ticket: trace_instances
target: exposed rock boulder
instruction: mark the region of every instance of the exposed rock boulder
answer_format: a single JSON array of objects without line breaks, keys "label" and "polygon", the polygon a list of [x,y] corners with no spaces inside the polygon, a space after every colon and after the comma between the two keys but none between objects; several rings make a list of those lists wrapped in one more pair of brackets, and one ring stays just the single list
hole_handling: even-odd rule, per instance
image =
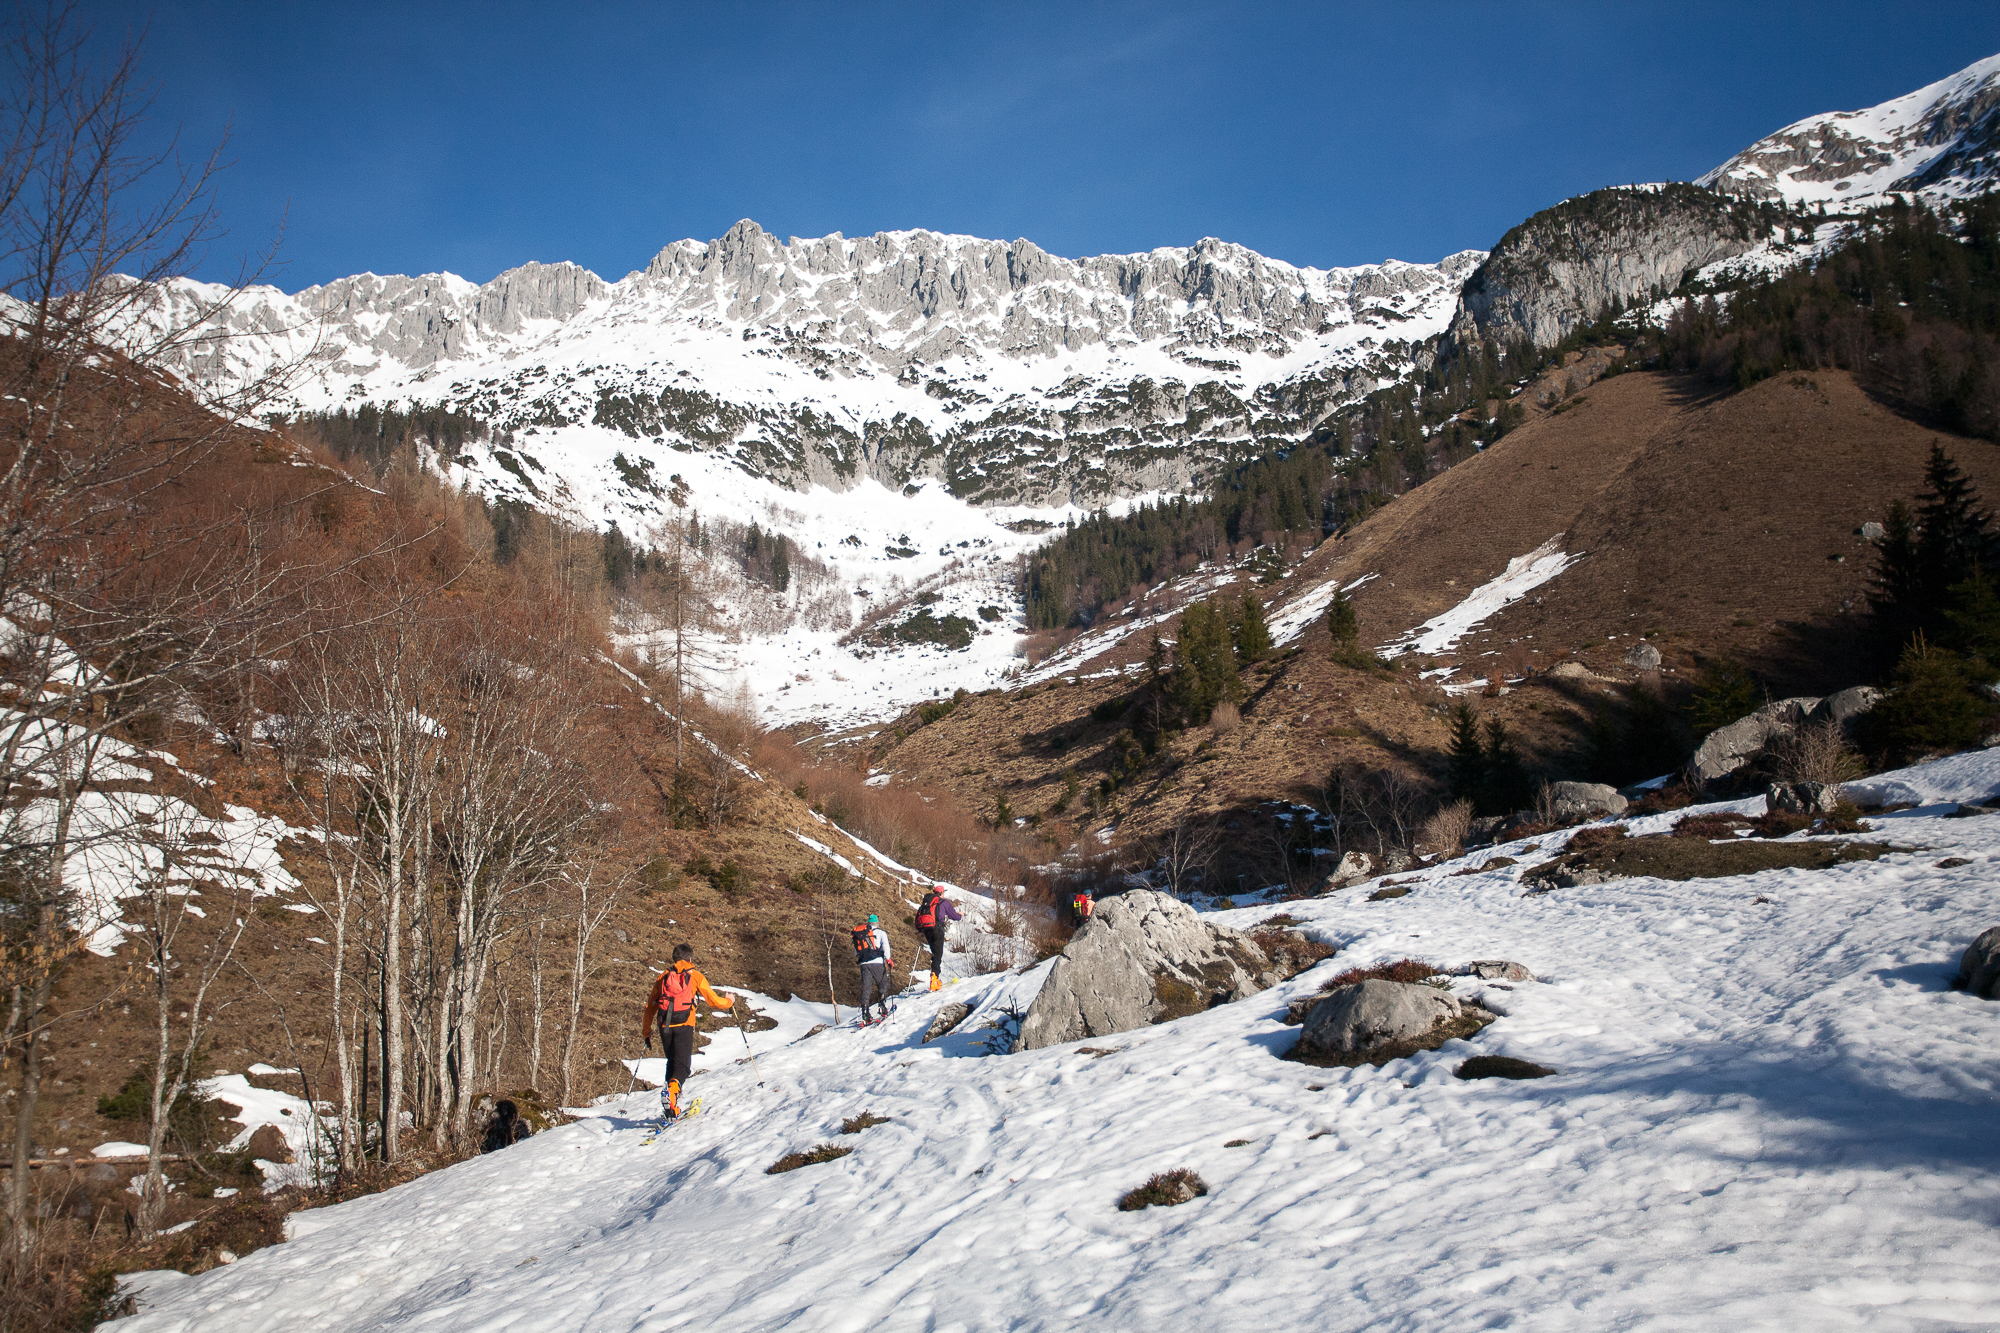
[{"label": "exposed rock boulder", "polygon": [[1773,741],[1790,734],[1809,717],[1822,700],[1809,697],[1794,697],[1774,702],[1711,733],[1703,741],[1690,762],[1690,769],[1702,783],[1716,782],[1743,767]]},{"label": "exposed rock boulder", "polygon": [[1767,809],[1774,812],[1783,812],[1817,817],[1832,814],[1842,798],[1839,785],[1807,781],[1790,783],[1780,782],[1772,784],[1767,794]]},{"label": "exposed rock boulder", "polygon": [[1183,1016],[1260,991],[1259,974],[1275,971],[1271,962],[1248,937],[1205,921],[1190,908],[1164,893],[1137,889],[1106,900],[1061,954],[1024,1018],[1015,1049],[1025,1051],[1090,1037],[1100,1037]]},{"label": "exposed rock boulder", "polygon": [[1366,853],[1355,851],[1345,853],[1334,869],[1320,885],[1320,891],[1324,892],[1343,888],[1371,877],[1374,869],[1372,859]]},{"label": "exposed rock boulder", "polygon": [[1637,671],[1650,672],[1659,670],[1662,663],[1662,657],[1656,646],[1642,641],[1629,650],[1624,657],[1625,665]]},{"label": "exposed rock boulder", "polygon": [[1851,731],[1856,720],[1869,711],[1884,697],[1884,692],[1871,686],[1859,685],[1842,690],[1819,701],[1808,716],[1808,721],[1814,724],[1829,721],[1839,724],[1845,730]]},{"label": "exposed rock boulder", "polygon": [[1628,801],[1614,788],[1604,784],[1573,782],[1556,782],[1548,785],[1548,801],[1550,812],[1558,819],[1563,821],[1624,814]]},{"label": "exposed rock boulder", "polygon": [[1484,980],[1513,981],[1535,981],[1535,975],[1522,964],[1509,960],[1478,960],[1468,963],[1456,971],[1461,975]]},{"label": "exposed rock boulder", "polygon": [[923,1038],[923,1042],[928,1042],[951,1032],[970,1015],[971,1009],[969,1004],[961,1002],[953,1002],[943,1006],[927,1029]]},{"label": "exposed rock boulder", "polygon": [[1983,931],[1962,954],[1957,983],[1971,994],[1987,999],[2000,998],[2000,926]]},{"label": "exposed rock boulder", "polygon": [[1546,674],[1550,679],[1561,680],[1574,680],[1586,682],[1594,682],[1605,679],[1592,672],[1582,663],[1574,661],[1564,661],[1550,668]]},{"label": "exposed rock boulder", "polygon": [[1382,870],[1387,874],[1401,873],[1411,868],[1414,863],[1414,859],[1408,850],[1401,848],[1391,848],[1385,852]]},{"label": "exposed rock boulder", "polygon": [[1303,1058],[1318,1058],[1337,1063],[1363,1063],[1395,1058],[1441,1045],[1449,1039],[1471,1034],[1493,1017],[1483,1010],[1463,1004],[1437,987],[1382,980],[1367,980],[1333,990],[1309,1010],[1295,1054]]}]

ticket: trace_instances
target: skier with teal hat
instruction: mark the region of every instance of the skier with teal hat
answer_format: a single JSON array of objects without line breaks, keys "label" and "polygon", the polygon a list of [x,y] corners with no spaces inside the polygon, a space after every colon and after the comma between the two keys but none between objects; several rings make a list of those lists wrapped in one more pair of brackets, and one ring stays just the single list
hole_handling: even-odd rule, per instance
[{"label": "skier with teal hat", "polygon": [[[852,933],[861,975],[861,1026],[882,1021],[889,1016],[889,970],[893,963],[891,942],[877,915],[870,914],[865,923],[854,927]],[[871,1009],[879,1001],[880,1015],[873,1014]]]}]

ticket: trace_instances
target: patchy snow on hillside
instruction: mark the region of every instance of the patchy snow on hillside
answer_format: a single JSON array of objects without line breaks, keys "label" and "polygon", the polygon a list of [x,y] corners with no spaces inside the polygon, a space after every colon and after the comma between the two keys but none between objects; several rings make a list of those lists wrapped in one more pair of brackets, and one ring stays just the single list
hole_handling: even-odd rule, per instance
[{"label": "patchy snow on hillside", "polygon": [[[1517,867],[1462,874],[1498,855],[1533,856],[1513,843],[1420,871],[1406,896],[1378,902],[1357,891],[1283,905],[1340,955],[1271,992],[1164,1025],[1019,1055],[986,1054],[1038,980],[1007,972],[905,997],[886,1026],[831,1030],[695,1078],[704,1114],[640,1148],[651,1092],[608,1103],[592,1118],[368,1198],[293,1216],[289,1241],[190,1280],[143,1278],[133,1333],[433,1327],[552,1330],[1122,1328],[1536,1328],[1964,1328],[2000,1318],[2000,1143],[1990,1129],[2000,1105],[2000,1005],[1948,989],[1960,949],[2000,917],[2000,819],[1944,817],[2000,786],[2000,755],[1980,753],[1877,778],[1930,802],[1874,821],[1867,839],[1903,848],[1874,862],[1675,883],[1640,877],[1524,898]],[[1335,969],[1411,955],[1446,964],[1511,957],[1540,980],[1456,984],[1503,1016],[1477,1037],[1380,1068],[1322,1069],[1277,1059],[1297,1038],[1281,1014]],[[1183,1166],[1201,1173],[1210,1193],[1182,1207],[1119,1213],[1115,1200],[1155,1172]],[[1452,1069],[1478,1052],[1517,1055],[1560,1071],[1536,1082],[1458,1081]],[[970,1003],[1001,1025],[923,1043],[928,1023],[948,1002]],[[778,1176],[764,1172],[782,1154],[829,1141],[852,1154]],[[848,1137],[839,1122],[866,1110],[890,1122]],[[700,1233],[699,1264],[661,1263]],[[1264,908],[1221,913],[1228,925],[1255,925]]]},{"label": "patchy snow on hillside", "polygon": [[1449,610],[1424,622],[1402,637],[1380,647],[1377,654],[1391,659],[1409,652],[1431,655],[1449,651],[1457,641],[1509,604],[1528,595],[1535,588],[1547,583],[1581,558],[1561,551],[1562,534],[1556,534],[1533,551],[1510,560],[1503,574],[1476,588]]}]

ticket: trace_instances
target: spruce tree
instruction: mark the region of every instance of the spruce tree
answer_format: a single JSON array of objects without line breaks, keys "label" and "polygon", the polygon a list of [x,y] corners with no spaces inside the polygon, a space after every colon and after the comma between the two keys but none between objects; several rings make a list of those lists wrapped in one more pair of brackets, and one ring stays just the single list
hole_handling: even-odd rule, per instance
[{"label": "spruce tree", "polygon": [[1478,799],[1485,785],[1486,768],[1477,715],[1468,703],[1462,701],[1454,707],[1451,716],[1452,735],[1449,745],[1449,785],[1453,797]]},{"label": "spruce tree", "polygon": [[1483,750],[1485,807],[1490,814],[1504,814],[1526,807],[1531,797],[1530,784],[1525,764],[1503,722],[1497,716],[1486,720]]},{"label": "spruce tree", "polygon": [[1236,658],[1239,665],[1261,662],[1273,652],[1273,643],[1258,596],[1253,592],[1243,594],[1235,635]]},{"label": "spruce tree", "polygon": [[1934,441],[1926,468],[1926,489],[1918,508],[1918,561],[1926,588],[1934,594],[1966,580],[1984,566],[1993,548],[1991,516],[1979,509],[1974,487],[1939,443]]},{"label": "spruce tree", "polygon": [[782,593],[788,589],[790,574],[789,570],[788,539],[781,535],[774,535],[771,540],[771,579],[774,589]]},{"label": "spruce tree", "polygon": [[1920,631],[1904,651],[1896,669],[1891,693],[1862,718],[1860,739],[1880,759],[1893,763],[1909,761],[1931,752],[1964,750],[1980,744],[1991,730],[2000,704],[1979,684],[1964,657],[1931,643]]},{"label": "spruce tree", "polygon": [[1336,589],[1333,600],[1326,614],[1326,622],[1337,655],[1344,649],[1353,647],[1359,640],[1358,618],[1352,604],[1342,589]]}]

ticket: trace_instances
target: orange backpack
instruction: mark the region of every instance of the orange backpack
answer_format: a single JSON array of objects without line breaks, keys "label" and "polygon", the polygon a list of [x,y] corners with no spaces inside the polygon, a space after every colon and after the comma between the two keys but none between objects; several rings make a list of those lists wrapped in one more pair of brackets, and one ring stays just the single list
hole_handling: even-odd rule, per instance
[{"label": "orange backpack", "polygon": [[689,1021],[692,1015],[696,992],[692,970],[675,967],[664,975],[659,1006],[663,1024],[667,1026],[679,1026]]}]

